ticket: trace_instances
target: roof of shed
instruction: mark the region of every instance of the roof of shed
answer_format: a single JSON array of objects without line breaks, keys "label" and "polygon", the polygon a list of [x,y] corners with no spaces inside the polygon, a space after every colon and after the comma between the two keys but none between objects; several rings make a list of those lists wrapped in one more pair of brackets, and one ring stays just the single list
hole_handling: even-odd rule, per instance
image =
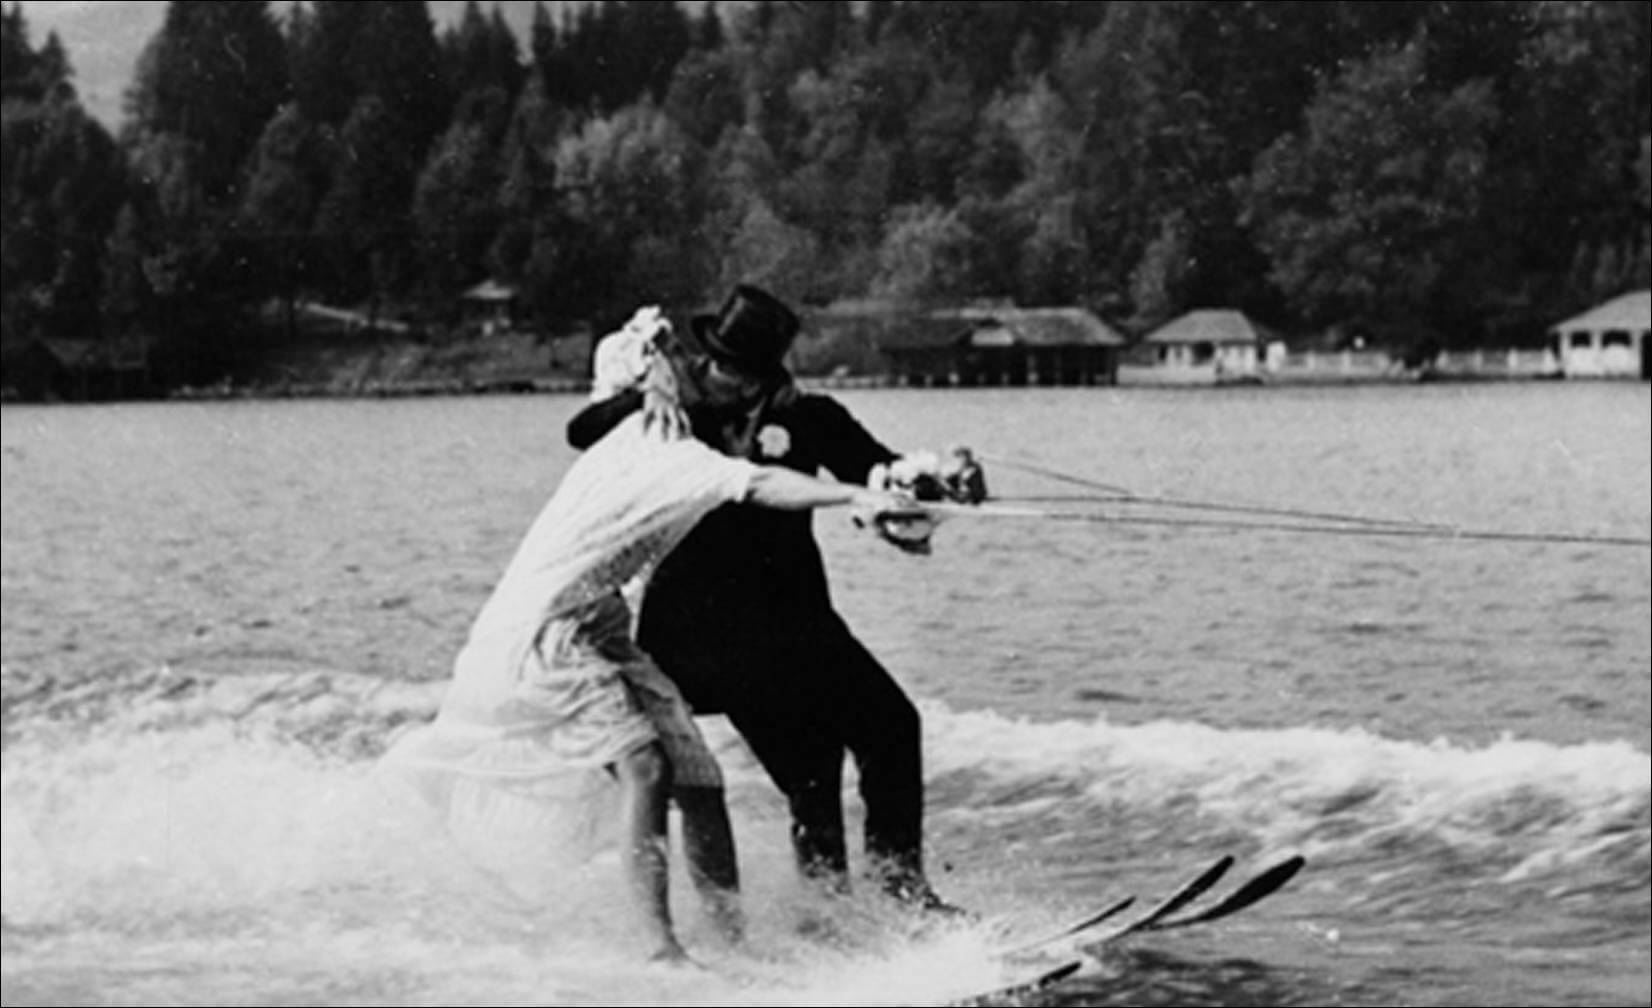
[{"label": "roof of shed", "polygon": [[1625,294],[1603,303],[1583,313],[1556,324],[1553,329],[1557,331],[1624,329],[1646,330],[1652,327],[1652,290],[1642,290]]},{"label": "roof of shed", "polygon": [[1147,335],[1143,342],[1155,344],[1189,344],[1200,343],[1223,344],[1257,344],[1263,341],[1265,333],[1242,312],[1234,309],[1200,309],[1188,312],[1165,324]]}]

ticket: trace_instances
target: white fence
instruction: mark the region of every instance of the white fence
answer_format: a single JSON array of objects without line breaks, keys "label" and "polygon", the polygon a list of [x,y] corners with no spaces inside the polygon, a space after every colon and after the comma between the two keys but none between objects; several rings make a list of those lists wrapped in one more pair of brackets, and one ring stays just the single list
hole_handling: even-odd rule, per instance
[{"label": "white fence", "polygon": [[[1345,350],[1325,352],[1268,353],[1264,369],[1265,380],[1284,382],[1401,380],[1415,378],[1419,370],[1406,367],[1402,360],[1378,350]],[[1427,372],[1443,377],[1526,378],[1554,377],[1560,373],[1559,360],[1551,350],[1509,348],[1442,352],[1427,366]]]}]

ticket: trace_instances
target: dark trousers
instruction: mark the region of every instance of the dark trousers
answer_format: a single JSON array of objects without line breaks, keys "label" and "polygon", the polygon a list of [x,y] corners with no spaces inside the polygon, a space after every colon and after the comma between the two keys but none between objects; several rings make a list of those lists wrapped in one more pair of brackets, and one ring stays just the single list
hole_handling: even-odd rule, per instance
[{"label": "dark trousers", "polygon": [[923,783],[921,725],[918,712],[896,682],[835,615],[803,625],[787,622],[791,635],[731,637],[713,634],[718,653],[714,658],[702,654],[709,637],[703,625],[692,644],[656,625],[651,627],[646,608],[641,642],[698,708],[713,706],[725,713],[789,803],[794,849],[803,872],[843,884],[848,873],[842,793],[845,752],[856,761],[864,818],[865,847],[874,874],[893,892],[906,893],[923,887]]}]

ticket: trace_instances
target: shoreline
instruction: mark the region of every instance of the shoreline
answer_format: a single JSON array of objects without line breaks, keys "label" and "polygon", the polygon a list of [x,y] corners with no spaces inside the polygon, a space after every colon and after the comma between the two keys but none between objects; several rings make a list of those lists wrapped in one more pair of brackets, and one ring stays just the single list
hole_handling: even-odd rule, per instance
[{"label": "shoreline", "polygon": [[[1188,373],[1157,373],[1151,369],[1130,367],[1115,381],[1084,385],[1028,383],[967,384],[919,380],[896,374],[798,376],[797,385],[809,391],[916,389],[939,391],[986,389],[1058,389],[1063,388],[1177,390],[1182,391],[1289,388],[1336,388],[1431,384],[1452,385],[1524,382],[1646,382],[1637,376],[1567,376],[1561,373],[1491,368],[1462,368],[1352,373],[1332,370],[1294,370],[1222,378]],[[26,399],[7,391],[0,399],[4,404],[37,405],[89,403],[303,399],[374,399],[501,395],[585,395],[590,389],[589,378],[559,375],[536,378],[482,379],[453,378],[393,381],[318,382],[238,385],[227,383],[176,389],[162,395],[75,399],[64,398]]]},{"label": "shoreline", "polygon": [[[1114,382],[1083,385],[1020,383],[973,384],[927,383],[896,375],[797,376],[797,386],[810,391],[921,389],[940,391],[991,389],[1089,389],[1212,390],[1317,387],[1327,388],[1389,385],[1542,382],[1566,380],[1564,375],[1496,372],[1432,372],[1425,371],[1370,375],[1346,375],[1328,372],[1314,374],[1276,375],[1220,381],[1188,379],[1177,376],[1145,381],[1135,376]],[[586,378],[558,377],[501,381],[442,380],[407,382],[371,382],[348,385],[326,383],[274,386],[219,386],[179,389],[159,400],[193,401],[225,399],[284,399],[321,398],[344,399],[494,395],[561,394],[588,394],[591,382]]]}]

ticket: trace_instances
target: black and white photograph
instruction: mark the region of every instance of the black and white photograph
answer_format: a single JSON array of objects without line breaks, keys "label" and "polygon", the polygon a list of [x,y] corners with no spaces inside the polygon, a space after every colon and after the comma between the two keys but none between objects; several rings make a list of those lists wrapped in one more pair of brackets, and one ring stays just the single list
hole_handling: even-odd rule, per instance
[{"label": "black and white photograph", "polygon": [[762,1005],[1652,1008],[1652,12],[1646,0],[0,0],[0,1005]]}]

